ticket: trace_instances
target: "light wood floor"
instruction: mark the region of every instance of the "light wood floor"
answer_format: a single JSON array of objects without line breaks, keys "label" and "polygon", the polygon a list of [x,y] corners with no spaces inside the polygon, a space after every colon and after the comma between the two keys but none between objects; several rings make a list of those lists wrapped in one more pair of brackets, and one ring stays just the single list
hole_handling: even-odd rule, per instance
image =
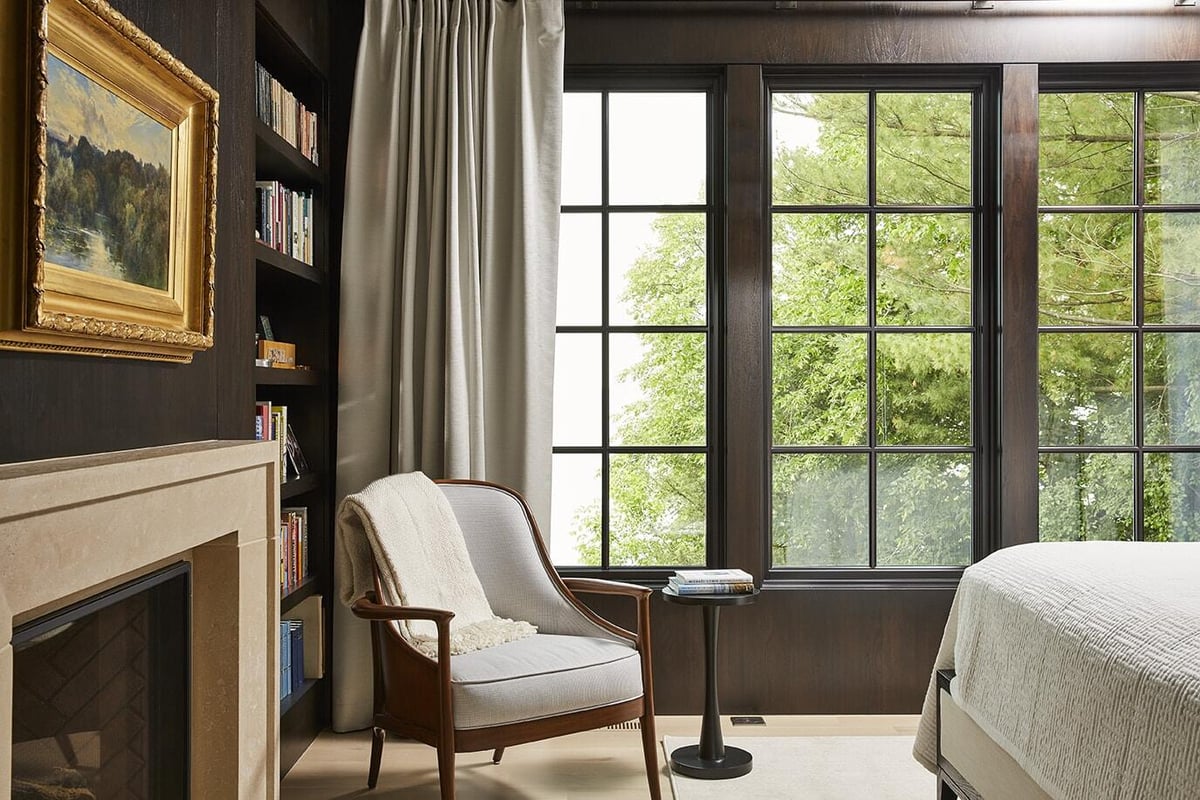
[{"label": "light wood floor", "polygon": [[[458,754],[456,773],[458,796],[466,800],[645,800],[648,796],[638,729],[603,729],[506,749],[501,765],[492,765],[489,752]],[[323,733],[291,770],[282,785],[282,800],[336,800],[361,797],[365,800],[438,800],[437,754],[433,748],[407,741],[390,740],[385,744],[379,786],[374,792],[365,790],[371,736],[365,731],[348,734]],[[763,736],[916,735],[918,716],[882,715],[874,716],[766,716],[766,726],[730,726],[728,715],[722,719],[726,742],[736,737]],[[656,718],[657,736],[698,736],[700,717],[663,717]],[[660,780],[664,798],[672,797],[660,745]]]}]

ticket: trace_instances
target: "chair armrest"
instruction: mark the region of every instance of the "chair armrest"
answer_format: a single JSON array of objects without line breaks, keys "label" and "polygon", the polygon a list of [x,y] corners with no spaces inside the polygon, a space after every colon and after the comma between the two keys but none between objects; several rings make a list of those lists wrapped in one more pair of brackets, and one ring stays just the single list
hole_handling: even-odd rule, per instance
[{"label": "chair armrest", "polygon": [[649,599],[653,593],[651,589],[638,585],[602,579],[565,577],[561,579],[571,593],[582,593],[631,597],[637,602],[637,625],[635,631],[626,630],[596,615],[585,607],[592,619],[614,634],[631,640],[640,651],[648,648],[649,626]]},{"label": "chair armrest", "polygon": [[448,610],[418,607],[386,605],[376,603],[364,596],[355,601],[351,607],[352,612],[359,618],[376,621],[427,620],[435,622],[440,629],[443,625],[447,625],[456,614]]},{"label": "chair armrest", "polygon": [[562,582],[573,592],[582,593],[631,596],[636,598],[649,597],[654,591],[650,589],[639,585],[601,579],[564,577]]}]

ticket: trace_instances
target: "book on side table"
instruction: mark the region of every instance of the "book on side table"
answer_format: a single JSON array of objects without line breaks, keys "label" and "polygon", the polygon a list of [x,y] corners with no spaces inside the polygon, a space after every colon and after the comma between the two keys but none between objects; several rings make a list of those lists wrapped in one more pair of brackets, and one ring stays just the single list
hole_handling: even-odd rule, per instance
[{"label": "book on side table", "polygon": [[674,592],[681,595],[698,594],[739,594],[752,593],[755,589],[752,575],[740,569],[712,569],[710,570],[677,570],[675,575],[669,578],[668,585]]}]

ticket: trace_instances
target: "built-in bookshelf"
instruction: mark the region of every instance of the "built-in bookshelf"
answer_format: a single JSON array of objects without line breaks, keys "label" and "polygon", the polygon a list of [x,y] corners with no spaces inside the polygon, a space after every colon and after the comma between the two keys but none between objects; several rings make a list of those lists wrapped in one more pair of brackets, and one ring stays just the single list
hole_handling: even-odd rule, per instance
[{"label": "built-in bookshelf", "polygon": [[[315,18],[324,0],[301,0],[315,11],[298,16],[284,3],[259,0],[256,5],[255,106],[255,183],[245,188],[255,217],[254,261],[257,338],[271,341],[254,354],[268,357],[252,366],[258,406],[246,412],[255,415],[264,404],[277,412],[271,432],[285,437],[289,428],[302,456],[299,460],[281,452],[280,606],[281,684],[280,768],[285,774],[320,730],[329,725],[330,691],[326,657],[329,647],[334,486],[335,363],[337,323],[337,265],[331,256],[330,165],[335,160],[330,148],[328,54],[312,51],[312,30],[288,30],[297,19]],[[269,428],[256,418],[256,434]]]}]

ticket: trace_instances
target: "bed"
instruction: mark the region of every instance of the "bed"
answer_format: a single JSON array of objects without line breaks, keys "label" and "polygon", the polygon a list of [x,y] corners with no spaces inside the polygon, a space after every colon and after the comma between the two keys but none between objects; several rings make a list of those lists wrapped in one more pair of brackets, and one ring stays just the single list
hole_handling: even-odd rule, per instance
[{"label": "bed", "polygon": [[939,776],[940,796],[993,800],[1195,800],[1200,797],[1200,543],[1141,543],[1089,542],[1027,544],[1001,550],[967,569],[955,597],[925,701],[914,757]]}]

